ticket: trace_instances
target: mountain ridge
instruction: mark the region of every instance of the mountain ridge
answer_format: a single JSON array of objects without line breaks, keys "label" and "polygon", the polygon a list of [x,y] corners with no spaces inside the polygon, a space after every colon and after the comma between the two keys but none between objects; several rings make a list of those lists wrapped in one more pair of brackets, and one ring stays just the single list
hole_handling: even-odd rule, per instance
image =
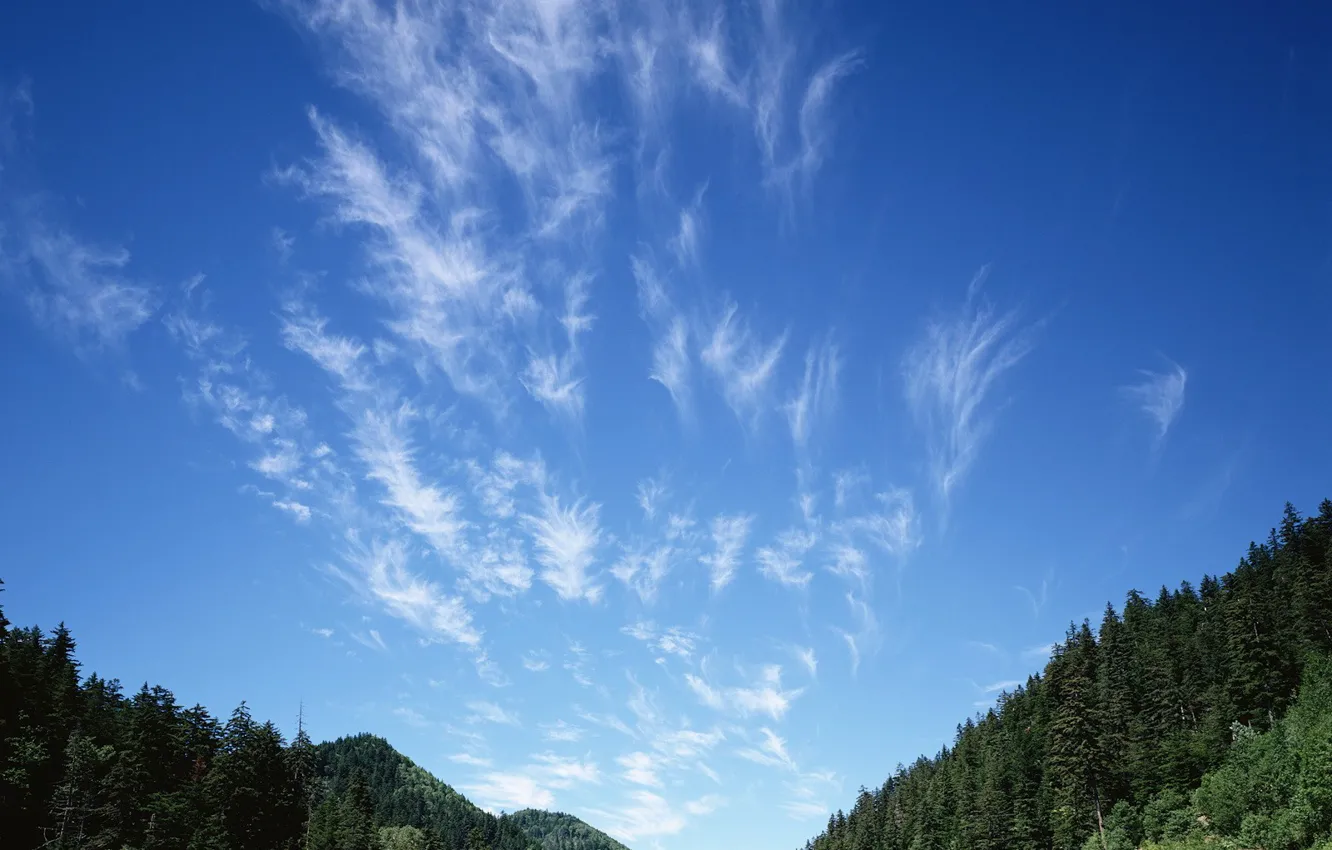
[{"label": "mountain ridge", "polygon": [[199,704],[185,709],[168,688],[146,685],[126,696],[118,680],[82,675],[74,637],[62,623],[49,634],[37,626],[12,628],[0,605],[0,831],[6,850],[86,850],[92,848],[223,850],[629,850],[571,814],[526,810],[520,818],[490,814],[377,735],[362,732],[315,744],[301,726],[288,742],[274,723],[256,721],[243,701],[224,722]]},{"label": "mountain ridge", "polygon": [[911,850],[926,847],[996,850],[1037,846],[1049,850],[1146,850],[1153,847],[1186,849],[1332,850],[1332,503],[1323,500],[1316,515],[1304,519],[1289,503],[1280,524],[1263,544],[1254,544],[1233,570],[1221,576],[1205,575],[1197,589],[1187,581],[1151,600],[1136,590],[1129,591],[1121,613],[1108,604],[1100,626],[1072,624],[1042,672],[1000,698],[997,706],[958,725],[955,740],[933,757],[922,755],[873,790],[862,787],[852,809],[831,814],[825,831],[806,842],[806,850]]}]

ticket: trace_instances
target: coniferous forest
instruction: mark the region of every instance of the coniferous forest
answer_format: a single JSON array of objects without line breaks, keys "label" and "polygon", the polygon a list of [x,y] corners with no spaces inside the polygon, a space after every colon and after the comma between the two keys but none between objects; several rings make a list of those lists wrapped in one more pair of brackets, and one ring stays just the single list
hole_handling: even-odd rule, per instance
[{"label": "coniferous forest", "polygon": [[950,747],[896,770],[879,788],[861,790],[851,811],[832,814],[825,831],[805,845],[808,850],[1130,850],[1134,848],[1332,850],[1332,528],[1332,501],[1323,501],[1318,515],[1303,520],[1291,506],[1263,545],[1254,545],[1231,573],[1160,591],[1154,600],[1132,590],[1120,611],[1108,606],[1100,624],[1072,625],[1045,668],[984,715],[961,724]]},{"label": "coniferous forest", "polygon": [[618,843],[572,816],[528,812],[496,817],[480,809],[373,735],[360,735],[315,745],[301,728],[289,742],[272,722],[258,722],[243,704],[222,720],[201,706],[183,707],[167,688],[145,686],[126,696],[119,682],[81,673],[73,635],[62,625],[51,632],[11,626],[0,607],[0,850],[467,850],[624,850]]},{"label": "coniferous forest", "polygon": [[[1133,848],[1332,850],[1332,501],[1324,501],[1318,514],[1304,520],[1291,507],[1265,543],[1253,546],[1233,571],[1148,598],[1132,590],[1120,611],[1108,606],[1101,623],[1073,625],[1045,668],[983,716],[962,723],[951,746],[897,770],[876,790],[862,789],[850,812],[837,812],[806,850],[1129,850]],[[478,808],[375,736],[361,735],[315,745],[301,728],[289,742],[272,722],[258,722],[243,705],[222,720],[200,706],[183,707],[166,688],[145,686],[128,696],[117,681],[82,674],[70,630],[13,627],[0,611],[0,847],[8,850],[624,850],[623,846],[570,815],[531,811],[496,817]]]}]

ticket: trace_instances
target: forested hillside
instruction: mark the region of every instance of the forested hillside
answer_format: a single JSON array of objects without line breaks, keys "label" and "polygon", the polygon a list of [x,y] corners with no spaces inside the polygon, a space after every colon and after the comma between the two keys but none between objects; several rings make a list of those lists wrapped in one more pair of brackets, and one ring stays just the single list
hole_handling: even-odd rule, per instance
[{"label": "forested hillside", "polygon": [[[312,813],[310,829],[314,846],[342,847],[335,835],[356,816],[349,811],[348,801],[364,799],[369,809],[369,822],[411,828],[442,843],[445,848],[483,847],[492,850],[531,850],[533,843],[517,825],[488,814],[391,747],[386,740],[366,733],[318,745],[314,750],[326,798]],[[386,850],[410,849],[403,836],[412,836],[412,831],[394,833],[398,843],[383,842]],[[332,841],[323,841],[324,835],[332,836]]]},{"label": "forested hillside", "polygon": [[[169,689],[145,686],[125,697],[119,682],[92,675],[82,679],[73,636],[63,625],[48,634],[37,628],[11,628],[0,607],[0,847],[4,850],[465,850],[622,850],[621,846],[569,815],[528,814],[538,831],[530,838],[520,822],[486,813],[376,737],[365,734],[315,746],[302,729],[289,743],[273,723],[255,721],[243,703],[223,722],[201,706],[181,707]],[[557,833],[561,844],[542,843]]]},{"label": "forested hillside", "polygon": [[826,831],[805,845],[810,850],[1019,850],[1124,850],[1151,845],[1274,850],[1332,849],[1332,635],[1332,502],[1324,501],[1318,515],[1304,520],[1291,507],[1264,545],[1254,545],[1231,573],[1161,591],[1154,601],[1133,590],[1119,612],[1109,605],[1099,626],[1072,626],[1045,669],[984,715],[961,724],[951,747],[898,770],[875,790],[862,789],[852,810],[831,816]]},{"label": "forested hillside", "polygon": [[537,841],[542,850],[628,850],[625,846],[573,816],[568,814],[532,809],[525,809],[509,815],[508,820],[518,825],[527,836]]}]

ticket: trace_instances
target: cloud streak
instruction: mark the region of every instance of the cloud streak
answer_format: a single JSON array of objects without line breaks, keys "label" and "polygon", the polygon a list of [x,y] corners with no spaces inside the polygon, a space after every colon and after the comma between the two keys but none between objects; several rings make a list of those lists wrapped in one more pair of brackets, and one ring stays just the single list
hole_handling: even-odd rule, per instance
[{"label": "cloud streak", "polygon": [[582,600],[597,602],[604,588],[588,573],[601,538],[598,524],[599,504],[579,501],[564,507],[557,496],[543,496],[540,502],[540,513],[523,516],[523,520],[531,534],[538,561],[543,567],[539,577],[550,586],[562,600]]},{"label": "cloud streak", "polygon": [[700,358],[718,382],[727,404],[742,423],[751,427],[756,424],[768,402],[770,387],[786,343],[786,332],[767,342],[763,342],[738,315],[738,306],[733,303],[727,303],[720,318],[713,326]]},{"label": "cloud streak", "polygon": [[837,346],[829,340],[810,348],[806,356],[804,374],[797,394],[787,402],[785,409],[793,441],[802,450],[807,446],[815,426],[831,417],[836,404],[841,361]]},{"label": "cloud streak", "polygon": [[953,315],[929,322],[922,337],[909,349],[903,363],[906,400],[918,424],[925,431],[935,492],[945,506],[974,464],[995,422],[991,397],[1002,377],[1024,359],[1034,344],[1032,328],[1021,325],[1016,312],[998,313],[983,300],[981,289],[988,275],[988,265],[973,278],[961,309]]},{"label": "cloud streak", "polygon": [[721,515],[714,518],[711,525],[711,533],[714,550],[700,557],[699,561],[710,570],[710,584],[713,592],[720,591],[733,580],[753,519],[752,515]]},{"label": "cloud streak", "polygon": [[[123,276],[131,256],[125,248],[103,248],[85,243],[65,230],[49,230],[40,224],[33,224],[15,266],[36,273],[24,276],[25,301],[38,322],[79,349],[93,351],[122,345],[128,336],[150,320],[156,310],[157,297],[151,287]],[[0,274],[5,271],[6,265],[0,265]]]},{"label": "cloud streak", "polygon": [[1186,369],[1171,361],[1167,369],[1159,372],[1139,370],[1140,382],[1120,388],[1122,395],[1141,410],[1155,425],[1154,441],[1157,446],[1161,445],[1184,407],[1186,385],[1188,376]]}]

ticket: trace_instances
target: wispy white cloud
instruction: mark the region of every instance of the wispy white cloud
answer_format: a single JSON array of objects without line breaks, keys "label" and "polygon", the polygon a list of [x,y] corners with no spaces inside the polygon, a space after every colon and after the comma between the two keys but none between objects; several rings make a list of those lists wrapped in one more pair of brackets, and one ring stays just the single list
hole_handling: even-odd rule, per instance
[{"label": "wispy white cloud", "polygon": [[563,720],[559,720],[552,723],[545,723],[539,724],[542,736],[545,740],[553,742],[573,743],[582,740],[585,731],[579,727],[570,724]]},{"label": "wispy white cloud", "polygon": [[1141,409],[1155,424],[1155,440],[1158,446],[1164,440],[1183,408],[1188,374],[1185,369],[1174,362],[1170,362],[1168,368],[1160,372],[1140,370],[1141,379],[1138,383],[1121,388],[1122,394]]},{"label": "wispy white cloud", "polygon": [[631,258],[632,270],[635,278],[640,312],[652,331],[653,345],[649,378],[663,386],[668,391],[678,414],[687,421],[692,417],[692,360],[690,350],[691,334],[687,323],[672,302],[659,275],[647,257],[636,255]]},{"label": "wispy white cloud", "polygon": [[759,714],[766,715],[778,722],[783,718],[793,702],[804,693],[804,688],[785,690],[781,684],[781,666],[773,664],[764,666],[751,684],[745,686],[715,687],[704,676],[687,673],[685,677],[686,684],[704,706],[721,711],[728,711],[743,717]]},{"label": "wispy white cloud", "polygon": [[632,738],[638,737],[633,729],[617,716],[613,714],[598,714],[579,710],[579,717],[595,725],[618,732]]},{"label": "wispy white cloud", "polygon": [[863,539],[887,554],[900,559],[915,549],[921,544],[920,523],[911,492],[902,488],[894,488],[877,494],[875,498],[880,507],[874,512],[848,519],[838,525],[838,529],[844,533],[863,536]]},{"label": "wispy white cloud", "polygon": [[[167,328],[202,371],[186,399],[213,412],[219,423],[245,443],[261,450],[250,466],[259,473],[301,495],[271,496],[271,502],[301,520],[318,512],[309,501],[324,505],[343,529],[341,565],[326,564],[327,572],[343,580],[363,602],[375,605],[413,627],[427,640],[457,643],[472,653],[479,677],[495,685],[504,682],[503,674],[481,647],[481,634],[463,600],[424,577],[412,562],[416,552],[358,502],[353,481],[338,465],[338,453],[314,434],[304,411],[279,398],[255,392],[266,380],[253,368],[246,344],[202,317],[189,304],[167,315]],[[383,487],[385,504],[400,523],[450,557],[467,551],[458,534],[464,527],[455,493],[426,483],[416,466],[410,431],[417,414],[408,404],[390,408],[358,407],[352,401],[374,401],[374,394],[357,389],[362,382],[348,377],[359,371],[360,345],[331,334],[323,321],[297,304],[289,304],[284,321],[284,337],[290,348],[305,352],[338,378],[354,423],[352,441],[356,456],[365,466],[367,478]],[[185,288],[186,301],[206,303],[209,296],[196,277]],[[342,351],[349,356],[319,354]]]},{"label": "wispy white cloud", "polygon": [[852,613],[852,621],[848,629],[833,628],[843,639],[847,646],[850,657],[851,674],[855,676],[863,659],[877,651],[880,645],[881,637],[877,618],[868,600],[857,596],[853,593],[849,593],[845,596]]},{"label": "wispy white cloud", "polygon": [[846,510],[858,496],[863,487],[869,484],[871,478],[863,468],[838,470],[834,475],[834,506],[840,511]]},{"label": "wispy white cloud", "polygon": [[354,546],[345,558],[354,572],[330,568],[365,597],[380,604],[390,613],[402,619],[430,638],[451,641],[467,647],[479,648],[482,634],[473,623],[472,616],[461,598],[444,593],[437,586],[408,569],[408,556],[405,547],[396,540],[364,547]]},{"label": "wispy white cloud", "polygon": [[903,363],[906,399],[917,422],[925,430],[935,491],[945,506],[975,461],[995,421],[990,399],[1001,377],[1020,363],[1033,347],[1033,329],[1020,325],[1016,312],[998,314],[982,300],[981,289],[988,274],[988,265],[973,278],[961,310],[954,315],[928,323],[923,337],[910,348]]},{"label": "wispy white cloud", "polygon": [[686,660],[690,658],[699,639],[697,635],[693,634],[678,627],[670,627],[659,636],[656,642],[656,647],[664,653],[675,655]]},{"label": "wispy white cloud", "polygon": [[796,395],[787,402],[785,409],[793,440],[798,448],[805,449],[817,423],[828,418],[835,408],[841,363],[837,347],[830,340],[812,347],[806,355],[804,376]]},{"label": "wispy white cloud", "polygon": [[700,87],[710,94],[735,106],[746,107],[749,98],[743,83],[732,69],[727,50],[727,35],[725,31],[725,14],[719,7],[712,16],[692,33],[688,40],[688,53],[695,80]]},{"label": "wispy white cloud", "polygon": [[713,326],[699,357],[719,382],[725,400],[740,421],[747,426],[754,426],[769,401],[770,390],[787,338],[786,332],[766,343],[762,342],[737,315],[738,306],[728,302],[721,317]]},{"label": "wispy white cloud", "polygon": [[600,768],[593,760],[562,756],[551,753],[539,753],[531,756],[530,762],[519,771],[509,772],[493,772],[485,774],[476,782],[461,786],[492,811],[539,807],[548,809],[553,807],[555,800],[553,790],[566,790],[580,784],[598,784],[601,780]]},{"label": "wispy white cloud", "polygon": [[714,812],[726,804],[726,799],[718,795],[713,794],[685,802],[685,810],[691,815],[700,816],[710,814]]},{"label": "wispy white cloud", "polygon": [[822,819],[828,815],[829,808],[826,803],[809,800],[795,800],[783,803],[782,807],[793,819],[800,820]]},{"label": "wispy white cloud", "polygon": [[584,687],[593,688],[595,684],[587,671],[589,654],[586,648],[580,642],[571,642],[568,648],[568,654],[562,668],[570,673],[574,681]]},{"label": "wispy white cloud", "polygon": [[616,762],[624,769],[623,776],[626,781],[635,784],[653,787],[662,787],[662,780],[658,774],[659,764],[659,758],[643,751],[637,751],[617,757]]},{"label": "wispy white cloud", "polygon": [[714,551],[699,558],[700,562],[709,568],[711,575],[711,587],[714,592],[721,590],[732,580],[749,533],[753,518],[749,515],[721,515],[714,518],[711,525],[711,533],[714,546]]},{"label": "wispy white cloud", "polygon": [[639,790],[631,792],[612,809],[589,809],[588,814],[608,833],[619,840],[633,843],[678,833],[687,825],[685,813],[702,815],[715,810],[723,802],[715,795],[707,795],[684,803],[681,810],[672,805],[665,797],[647,790]]},{"label": "wispy white cloud", "polygon": [[316,635],[325,638],[325,639],[330,638],[334,635],[334,630],[329,628],[315,628],[310,631]]},{"label": "wispy white cloud", "polygon": [[483,775],[479,781],[461,786],[471,796],[493,812],[501,810],[512,811],[531,808],[550,809],[555,802],[554,794],[531,776],[524,773],[491,772]]},{"label": "wispy white cloud", "polygon": [[640,621],[621,628],[621,632],[646,644],[656,651],[666,654],[675,655],[687,661],[694,653],[699,640],[698,636],[679,627],[670,627],[660,631],[652,622]]},{"label": "wispy white cloud", "polygon": [[522,379],[523,384],[531,395],[553,412],[573,421],[581,420],[584,406],[583,379],[578,372],[581,366],[581,352],[577,338],[590,330],[596,317],[587,312],[588,299],[588,281],[586,275],[574,275],[565,285],[565,311],[560,320],[566,334],[566,349],[560,354],[531,355]]},{"label": "wispy white cloud", "polygon": [[383,485],[385,492],[385,504],[394,509],[407,527],[423,537],[443,556],[451,558],[461,551],[460,538],[467,524],[461,517],[461,506],[458,494],[450,489],[425,483],[415,464],[415,452],[409,434],[409,426],[416,413],[406,404],[387,414],[368,409],[357,424],[355,434],[358,456],[367,468],[367,478]]},{"label": "wispy white cloud", "polygon": [[343,387],[355,393],[371,389],[371,379],[362,358],[367,348],[356,340],[327,331],[328,320],[312,311],[306,304],[294,301],[287,305],[282,325],[282,338],[287,348],[304,353],[320,367],[338,380]]},{"label": "wispy white cloud", "polygon": [[698,264],[699,241],[703,232],[702,202],[707,187],[705,183],[695,194],[691,203],[680,211],[678,228],[675,235],[669,240],[669,246],[675,257],[678,265],[686,268]]},{"label": "wispy white cloud", "polygon": [[818,664],[816,654],[814,648],[810,647],[792,646],[791,650],[796,659],[807,671],[811,677],[816,676]]},{"label": "wispy white cloud", "polygon": [[34,213],[18,258],[0,267],[0,272],[30,272],[19,277],[18,284],[37,321],[78,348],[93,350],[121,345],[129,335],[148,321],[156,310],[158,299],[152,287],[125,277],[122,272],[129,265],[130,253],[122,247],[104,248],[88,244],[63,229],[46,229]]},{"label": "wispy white cloud", "polygon": [[1023,595],[1031,606],[1034,617],[1039,617],[1048,600],[1050,581],[1050,575],[1043,577],[1037,590],[1034,591],[1023,585],[1015,585],[1014,589]]},{"label": "wispy white cloud", "polygon": [[276,500],[271,503],[273,507],[291,515],[298,523],[304,523],[309,521],[312,515],[311,507],[294,500]]},{"label": "wispy white cloud", "polygon": [[844,543],[839,543],[832,547],[831,553],[832,559],[827,568],[831,573],[855,582],[862,587],[867,587],[869,580],[870,572],[868,559],[864,551],[854,546]]},{"label": "wispy white cloud", "polygon": [[512,518],[516,512],[516,493],[520,486],[527,485],[544,490],[546,482],[545,466],[539,457],[525,462],[507,451],[499,450],[494,455],[488,467],[475,459],[469,459],[464,465],[474,495],[484,513],[496,519],[502,520]]},{"label": "wispy white cloud", "polygon": [[785,785],[792,798],[783,803],[782,807],[792,819],[804,820],[826,817],[829,807],[822,797],[825,792],[840,792],[840,784],[835,775],[827,771],[810,771],[801,774]]},{"label": "wispy white cloud", "polygon": [[666,486],[660,481],[654,478],[649,478],[638,482],[636,493],[637,501],[645,517],[649,521],[655,520],[658,509],[667,494]]},{"label": "wispy white cloud", "polygon": [[647,550],[627,549],[609,572],[635,592],[643,602],[651,602],[655,600],[662,581],[670,570],[674,550],[669,546],[660,546]]},{"label": "wispy white cloud", "polygon": [[600,782],[600,768],[594,761],[562,756],[550,753],[532,755],[533,764],[528,767],[530,771],[540,776],[548,786],[559,789],[568,788],[578,783],[590,783],[595,784]]},{"label": "wispy white cloud", "polygon": [[813,576],[808,570],[802,568],[802,562],[806,554],[816,545],[818,538],[816,534],[806,529],[793,528],[780,532],[774,545],[760,548],[755,555],[762,575],[785,586],[802,588],[808,585]]},{"label": "wispy white cloud", "polygon": [[352,632],[353,639],[367,648],[378,651],[388,651],[388,646],[378,631],[370,628],[367,633]]},{"label": "wispy white cloud", "polygon": [[409,725],[418,728],[426,728],[431,725],[427,718],[419,712],[409,707],[404,706],[400,706],[392,709],[392,714],[402,720]]},{"label": "wispy white cloud", "polygon": [[979,688],[983,693],[990,694],[996,694],[1002,692],[1010,692],[1026,683],[1021,680],[1004,680],[990,683]]},{"label": "wispy white cloud", "polygon": [[1021,652],[1022,656],[1025,660],[1038,661],[1048,660],[1055,650],[1058,644],[1052,643],[1035,646],[1026,649]]},{"label": "wispy white cloud", "polygon": [[[835,124],[830,115],[830,104],[839,82],[859,69],[865,61],[858,50],[848,51],[822,62],[802,79],[798,77],[798,60],[808,52],[798,41],[800,24],[793,24],[780,2],[756,3],[757,15],[726,16],[720,8],[713,15],[691,21],[685,31],[686,55],[693,82],[712,100],[747,115],[752,122],[766,184],[783,192],[788,203],[795,187],[807,187],[828,156]],[[739,57],[732,54],[731,45],[753,45],[753,54]]]},{"label": "wispy white cloud", "polygon": [[556,496],[544,495],[540,502],[540,514],[523,516],[524,523],[531,533],[538,560],[543,566],[540,576],[564,600],[584,599],[595,603],[600,597],[603,589],[588,572],[601,538],[598,524],[599,504],[578,501],[564,508]]},{"label": "wispy white cloud", "polygon": [[849,51],[825,63],[810,78],[801,101],[798,117],[800,147],[791,161],[774,169],[773,179],[788,183],[798,180],[807,183],[821,168],[833,135],[833,123],[828,115],[829,102],[839,81],[856,71],[864,63],[860,51]]},{"label": "wispy white cloud", "polygon": [[285,263],[291,260],[296,240],[292,234],[279,227],[273,227],[270,233],[271,243],[280,260]]},{"label": "wispy white cloud", "polygon": [[468,722],[475,723],[488,723],[515,726],[521,725],[517,715],[492,702],[478,700],[467,703],[467,708],[471,712],[468,718]]},{"label": "wispy white cloud", "polygon": [[405,344],[422,355],[445,374],[455,390],[498,406],[505,402],[501,379],[512,351],[505,341],[502,310],[508,290],[522,288],[512,273],[491,259],[478,233],[476,216],[459,213],[437,230],[423,219],[424,187],[408,175],[393,176],[373,152],[312,110],[309,115],[325,156],[305,169],[289,169],[281,176],[303,187],[308,194],[331,200],[338,223],[368,230],[372,236],[367,251],[380,273],[374,278],[374,292],[396,312],[389,326]]},{"label": "wispy white cloud", "polygon": [[543,672],[549,669],[549,664],[546,660],[529,656],[525,656],[522,661],[524,668],[532,672]]},{"label": "wispy white cloud", "polygon": [[735,753],[740,757],[758,764],[771,767],[776,767],[794,772],[799,770],[786,748],[786,741],[767,727],[759,729],[761,739],[757,747],[742,748]]},{"label": "wispy white cloud", "polygon": [[482,758],[466,752],[449,755],[449,760],[455,763],[475,767],[482,767],[487,768],[492,766],[492,760],[488,758]]}]

